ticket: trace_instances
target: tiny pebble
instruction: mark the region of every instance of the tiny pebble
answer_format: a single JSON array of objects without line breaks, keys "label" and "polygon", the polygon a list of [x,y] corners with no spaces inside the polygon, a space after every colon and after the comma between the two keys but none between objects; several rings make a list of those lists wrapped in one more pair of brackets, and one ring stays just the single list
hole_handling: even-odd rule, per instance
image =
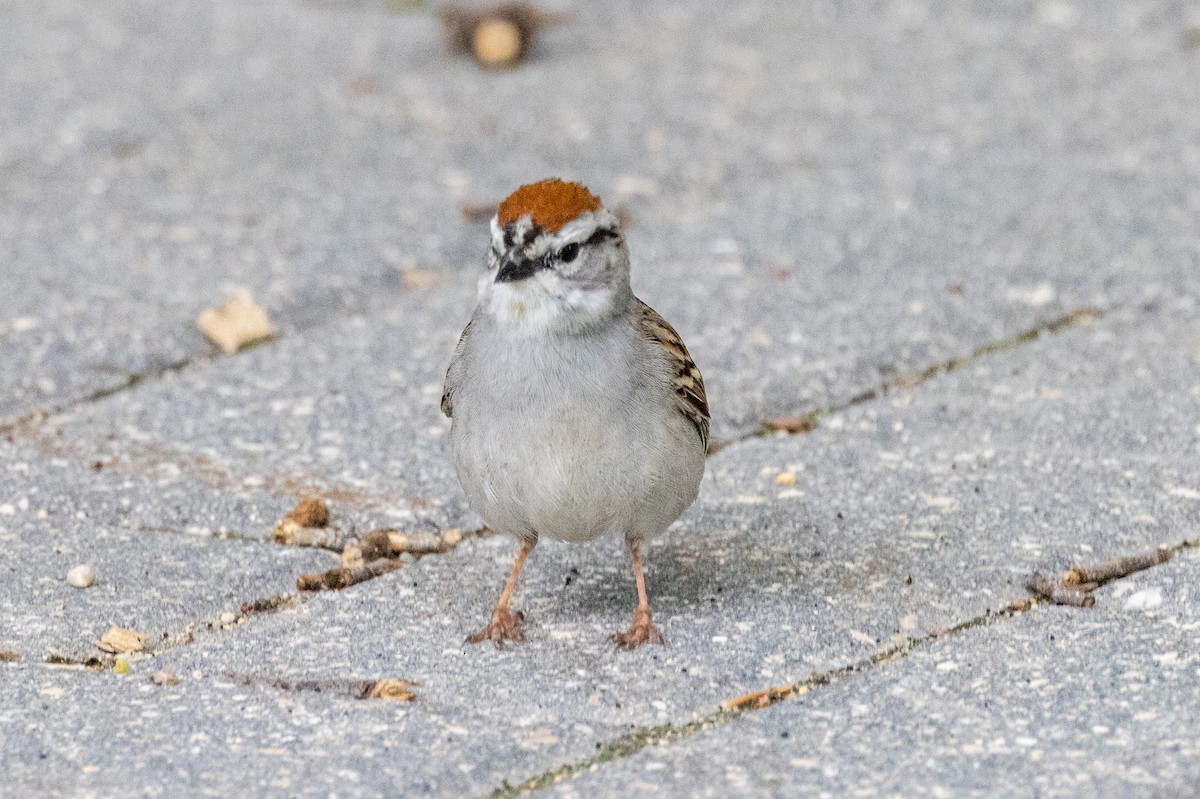
[{"label": "tiny pebble", "polygon": [[169,672],[165,671],[160,671],[155,673],[151,676],[151,680],[154,684],[162,686],[174,686],[180,683],[179,679]]},{"label": "tiny pebble", "polygon": [[74,567],[69,570],[66,577],[67,583],[72,586],[78,588],[87,588],[93,586],[96,578],[92,566],[86,564],[82,564]]},{"label": "tiny pebble", "polygon": [[237,614],[230,611],[226,611],[221,614],[219,618],[220,622],[225,625],[233,624],[238,619]]},{"label": "tiny pebble", "polygon": [[1163,604],[1163,595],[1161,589],[1157,587],[1152,587],[1140,590],[1131,595],[1125,602],[1124,606],[1126,610],[1147,610],[1155,608]]}]

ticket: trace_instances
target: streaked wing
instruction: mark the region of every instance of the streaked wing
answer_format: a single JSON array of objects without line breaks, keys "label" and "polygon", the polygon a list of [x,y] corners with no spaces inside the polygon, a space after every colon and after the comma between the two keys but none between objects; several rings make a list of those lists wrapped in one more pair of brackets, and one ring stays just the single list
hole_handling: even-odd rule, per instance
[{"label": "streaked wing", "polygon": [[639,299],[637,325],[642,334],[661,347],[669,355],[673,368],[672,384],[678,409],[696,428],[706,452],[708,446],[710,417],[703,378],[679,334],[654,310]]},{"label": "streaked wing", "polygon": [[468,323],[461,334],[447,371],[443,392],[440,403],[441,412],[448,417],[452,417],[452,397],[454,386],[457,382],[457,376],[458,366],[464,350],[466,341],[470,332],[472,323]]}]

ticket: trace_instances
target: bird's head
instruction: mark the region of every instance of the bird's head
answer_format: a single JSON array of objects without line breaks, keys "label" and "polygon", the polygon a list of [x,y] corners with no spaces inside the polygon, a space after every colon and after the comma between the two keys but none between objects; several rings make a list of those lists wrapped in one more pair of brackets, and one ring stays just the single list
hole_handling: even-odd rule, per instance
[{"label": "bird's head", "polygon": [[480,282],[480,303],[499,322],[527,332],[553,330],[582,331],[624,310],[631,301],[629,255],[616,217],[583,185],[552,178],[521,186],[501,203],[491,223],[491,245],[487,254],[488,273]]}]

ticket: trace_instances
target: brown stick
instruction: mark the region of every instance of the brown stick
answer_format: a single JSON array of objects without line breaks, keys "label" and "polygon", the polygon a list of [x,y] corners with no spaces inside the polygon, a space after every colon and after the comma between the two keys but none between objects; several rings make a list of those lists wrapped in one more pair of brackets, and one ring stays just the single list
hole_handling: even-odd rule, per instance
[{"label": "brown stick", "polygon": [[1077,588],[1057,585],[1039,574],[1034,574],[1026,585],[1027,589],[1039,597],[1057,605],[1061,605],[1085,608],[1091,608],[1095,603],[1095,597]]},{"label": "brown stick", "polygon": [[[796,695],[797,689],[793,686],[784,686],[760,691],[720,703],[723,711],[738,711],[748,709],[762,709]],[[807,693],[807,688],[803,691]]]},{"label": "brown stick", "polygon": [[357,699],[384,699],[396,701],[412,701],[418,697],[413,689],[419,685],[413,682],[393,679],[367,680],[304,680],[292,681],[261,676],[226,673],[226,677],[240,684],[252,686],[264,686],[284,691],[297,692],[331,693],[344,695]]},{"label": "brown stick", "polygon": [[297,580],[297,588],[302,591],[338,590],[369,580],[402,567],[402,561],[384,558],[379,558],[365,565],[356,567],[338,567],[319,574],[301,575]]},{"label": "brown stick", "polygon": [[392,529],[375,530],[363,535],[359,542],[363,558],[369,561],[382,557],[396,557],[405,553],[416,555],[442,553],[454,548],[462,539],[462,533],[457,527],[438,532],[421,532],[407,533]]},{"label": "brown stick", "polygon": [[1064,573],[1062,582],[1064,586],[1080,586],[1090,583],[1101,585],[1112,580],[1165,563],[1172,557],[1172,550],[1161,547],[1152,552],[1133,556],[1122,557],[1098,566],[1073,568]]}]

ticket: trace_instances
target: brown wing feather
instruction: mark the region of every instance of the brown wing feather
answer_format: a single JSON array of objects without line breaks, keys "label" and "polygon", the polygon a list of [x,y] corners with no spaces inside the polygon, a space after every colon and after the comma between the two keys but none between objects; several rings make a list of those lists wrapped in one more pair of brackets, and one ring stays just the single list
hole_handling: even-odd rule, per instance
[{"label": "brown wing feather", "polygon": [[679,411],[691,421],[696,428],[706,451],[708,446],[710,417],[703,378],[679,334],[654,309],[638,299],[638,328],[645,336],[662,347],[669,356],[673,367],[672,383]]},{"label": "brown wing feather", "polygon": [[461,334],[448,368],[443,392],[440,403],[440,410],[446,417],[452,417],[452,375],[464,348],[464,344],[471,329],[471,323],[467,323]]}]

